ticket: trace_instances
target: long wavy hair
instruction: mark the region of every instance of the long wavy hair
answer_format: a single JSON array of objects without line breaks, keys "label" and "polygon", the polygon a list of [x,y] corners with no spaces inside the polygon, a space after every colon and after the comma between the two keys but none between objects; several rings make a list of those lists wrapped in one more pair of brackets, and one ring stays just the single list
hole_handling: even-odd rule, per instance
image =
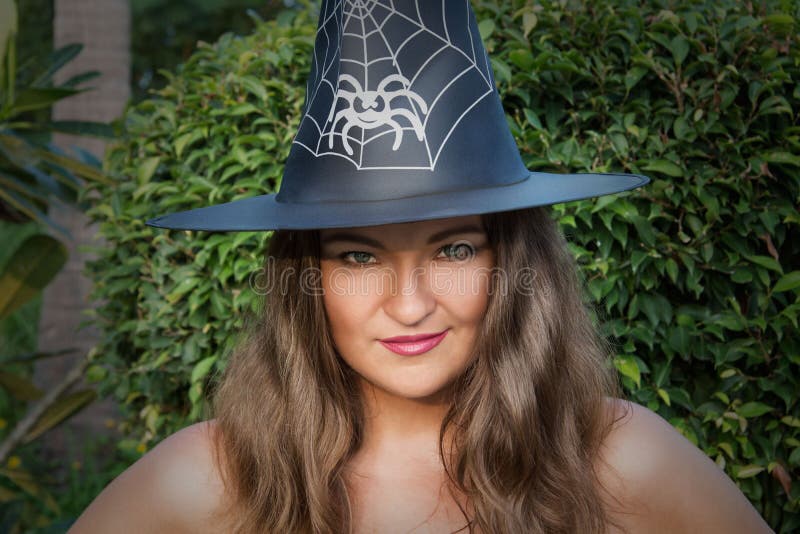
[{"label": "long wavy hair", "polygon": [[[466,496],[467,510],[460,505],[468,532],[505,533],[605,532],[613,521],[604,505],[606,490],[596,472],[596,460],[600,445],[614,423],[607,400],[622,396],[616,372],[610,364],[611,344],[597,333],[582,288],[582,279],[561,231],[546,209],[539,207],[481,215],[496,257],[496,271],[527,276],[491,277],[489,303],[469,367],[453,385],[453,400],[440,428],[439,451],[451,488]],[[261,282],[265,290],[261,312],[248,317],[241,341],[215,383],[212,405],[217,431],[213,433],[216,463],[231,501],[224,515],[232,533],[350,533],[352,516],[347,488],[347,464],[362,442],[364,420],[356,373],[337,355],[327,323],[319,277],[319,231],[278,231],[272,234]]]}]

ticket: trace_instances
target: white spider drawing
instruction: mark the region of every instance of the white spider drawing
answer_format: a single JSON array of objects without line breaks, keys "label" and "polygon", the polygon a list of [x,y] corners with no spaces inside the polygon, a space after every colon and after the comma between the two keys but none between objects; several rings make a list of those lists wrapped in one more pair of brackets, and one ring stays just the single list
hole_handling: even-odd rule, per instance
[{"label": "white spider drawing", "polygon": [[[338,99],[343,97],[348,103],[348,107],[336,113],[329,136],[329,148],[333,148],[334,139],[333,134],[337,124],[344,118],[345,123],[341,133],[343,144],[347,153],[352,156],[353,152],[349,142],[348,133],[353,126],[357,126],[363,129],[373,129],[387,124],[394,129],[395,139],[392,147],[394,151],[398,150],[403,138],[403,128],[394,118],[399,117],[404,117],[409,120],[418,139],[422,142],[424,133],[422,124],[416,115],[407,109],[400,108],[396,109],[391,106],[393,100],[400,97],[406,97],[412,99],[418,103],[423,113],[427,113],[427,105],[421,96],[408,88],[409,82],[407,78],[399,74],[390,75],[383,79],[375,91],[364,91],[358,80],[347,74],[340,74],[337,93],[328,118],[328,123],[332,120]],[[392,91],[386,91],[386,87],[393,82],[400,82],[404,88]],[[354,93],[341,87],[342,82],[347,82],[355,89]],[[361,110],[356,109],[356,98],[360,103]]]}]

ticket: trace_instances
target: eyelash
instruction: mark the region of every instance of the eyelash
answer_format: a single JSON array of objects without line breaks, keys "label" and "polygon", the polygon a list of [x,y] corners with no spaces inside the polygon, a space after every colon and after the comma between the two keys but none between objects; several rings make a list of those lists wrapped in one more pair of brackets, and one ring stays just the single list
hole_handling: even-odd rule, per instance
[{"label": "eyelash", "polygon": [[[344,263],[355,268],[362,268],[371,265],[375,265],[372,263],[359,263],[345,260],[351,254],[366,254],[373,256],[372,254],[363,251],[351,250],[339,254],[339,259]],[[452,243],[443,246],[436,252],[440,252],[451,247],[455,250],[458,247],[468,247],[471,253],[469,257],[463,260],[453,259],[448,261],[460,262],[467,261],[475,256],[480,249],[481,248],[463,243],[456,244]]]}]

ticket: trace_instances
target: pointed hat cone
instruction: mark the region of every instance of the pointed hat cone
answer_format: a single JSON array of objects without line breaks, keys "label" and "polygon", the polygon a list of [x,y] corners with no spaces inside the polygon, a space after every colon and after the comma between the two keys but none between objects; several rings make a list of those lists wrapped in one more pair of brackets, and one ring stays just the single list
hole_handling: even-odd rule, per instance
[{"label": "pointed hat cone", "polygon": [[323,0],[301,122],[291,148],[278,193],[166,215],[147,221],[148,225],[164,228],[227,231],[351,227],[413,221],[501,211],[552,204],[630,190],[650,182],[646,176],[630,174],[556,174],[531,171],[525,167],[507,123],[489,60],[469,0]]}]

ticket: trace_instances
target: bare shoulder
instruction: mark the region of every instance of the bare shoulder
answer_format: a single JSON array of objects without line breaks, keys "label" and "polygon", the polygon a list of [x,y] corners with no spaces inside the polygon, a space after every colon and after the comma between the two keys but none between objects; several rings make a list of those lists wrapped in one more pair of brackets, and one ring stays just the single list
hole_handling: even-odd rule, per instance
[{"label": "bare shoulder", "polygon": [[602,444],[597,469],[601,482],[608,492],[617,498],[617,504],[611,507],[611,515],[630,532],[768,533],[772,531],[731,479],[702,451],[681,435],[671,424],[656,413],[636,403],[619,399],[607,398],[608,405],[613,414],[614,422],[612,429]]},{"label": "bare shoulder", "polygon": [[216,514],[220,512],[227,503],[223,482],[215,462],[213,434],[219,430],[214,419],[193,424],[171,435],[162,442],[164,449],[160,459],[162,485],[176,508],[183,511],[182,520],[192,533],[214,530],[209,528],[217,522]]},{"label": "bare shoulder", "polygon": [[216,431],[215,420],[209,420],[188,426],[167,437],[115,479],[95,498],[70,529],[70,534],[109,532],[187,533],[218,532],[218,515],[227,504],[223,485],[214,461],[212,433]]}]

